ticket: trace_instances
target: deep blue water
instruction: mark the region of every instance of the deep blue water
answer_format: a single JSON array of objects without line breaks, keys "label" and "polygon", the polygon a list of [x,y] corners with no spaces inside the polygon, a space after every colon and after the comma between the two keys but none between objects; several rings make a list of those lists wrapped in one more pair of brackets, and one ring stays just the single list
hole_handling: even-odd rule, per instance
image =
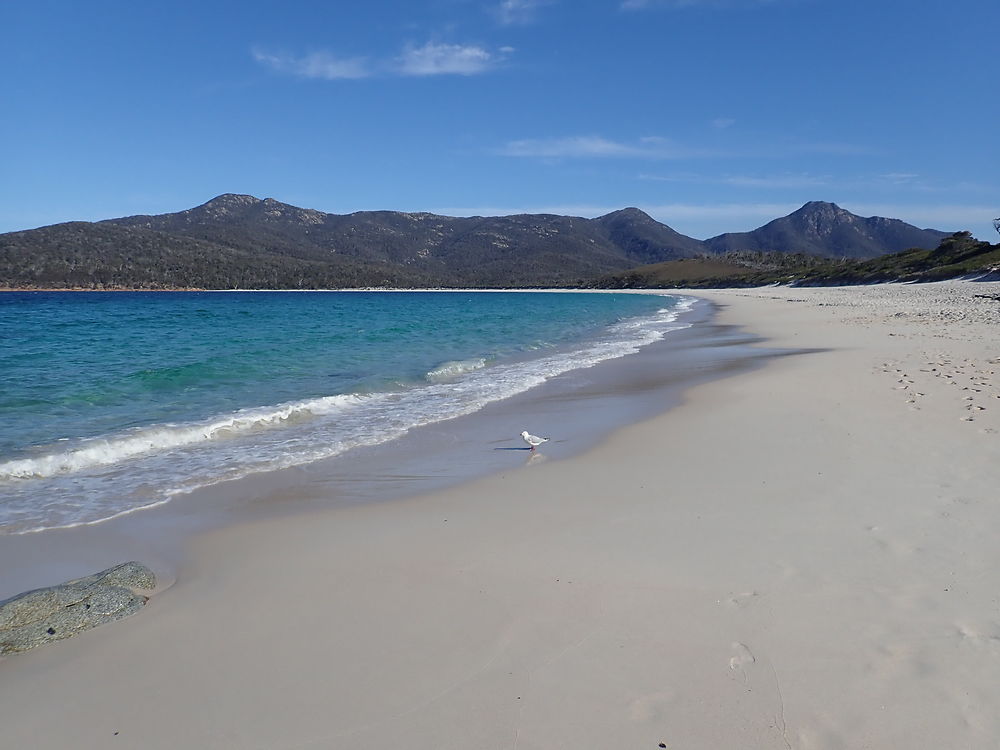
[{"label": "deep blue water", "polygon": [[566,371],[630,353],[676,326],[675,297],[623,294],[416,292],[92,293],[25,292],[0,294],[0,530],[15,532],[92,522],[167,500],[173,494],[247,474],[304,463],[395,439],[412,427],[469,413],[492,401],[514,395]]}]

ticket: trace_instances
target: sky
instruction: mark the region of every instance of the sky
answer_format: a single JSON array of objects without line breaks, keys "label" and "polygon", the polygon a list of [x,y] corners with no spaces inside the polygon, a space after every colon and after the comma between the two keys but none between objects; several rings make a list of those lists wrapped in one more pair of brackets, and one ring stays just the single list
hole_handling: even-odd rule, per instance
[{"label": "sky", "polygon": [[458,216],[546,212],[594,217],[630,205],[696,239],[755,228],[812,200],[831,201],[861,216],[885,216],[948,231],[969,230],[982,239],[997,240],[991,221],[1000,214],[1000,2],[993,0],[388,0],[305,2],[0,0],[0,233],[62,222],[181,211],[231,191],[334,213],[373,210],[426,211]]}]

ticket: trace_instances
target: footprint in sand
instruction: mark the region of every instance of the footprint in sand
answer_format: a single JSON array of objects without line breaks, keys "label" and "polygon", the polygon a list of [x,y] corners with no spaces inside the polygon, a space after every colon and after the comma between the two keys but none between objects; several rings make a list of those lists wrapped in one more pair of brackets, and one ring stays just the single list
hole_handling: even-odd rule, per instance
[{"label": "footprint in sand", "polygon": [[741,608],[752,604],[759,595],[757,591],[749,591],[738,594],[732,596],[725,601],[731,607]]},{"label": "footprint in sand", "polygon": [[732,649],[734,653],[730,660],[730,669],[741,674],[744,682],[748,683],[749,677],[746,671],[748,667],[756,662],[756,658],[750,650],[745,644],[735,641],[732,645]]}]

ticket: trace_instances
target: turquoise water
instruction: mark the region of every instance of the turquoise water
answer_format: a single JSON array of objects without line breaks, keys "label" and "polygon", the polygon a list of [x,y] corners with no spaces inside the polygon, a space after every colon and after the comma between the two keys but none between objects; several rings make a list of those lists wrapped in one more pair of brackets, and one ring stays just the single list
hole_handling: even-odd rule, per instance
[{"label": "turquoise water", "polygon": [[486,404],[519,393],[561,373],[632,353],[678,326],[679,299],[660,296],[619,294],[416,292],[96,293],[33,292],[0,294],[0,530],[13,533],[93,522],[161,503],[180,492],[258,472],[302,464],[397,438],[413,427],[474,412]]}]

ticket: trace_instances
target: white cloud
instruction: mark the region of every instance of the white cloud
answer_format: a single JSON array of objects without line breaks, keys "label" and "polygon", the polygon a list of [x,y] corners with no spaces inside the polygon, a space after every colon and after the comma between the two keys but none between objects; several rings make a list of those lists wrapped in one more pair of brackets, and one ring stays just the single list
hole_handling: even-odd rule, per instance
[{"label": "white cloud", "polygon": [[536,11],[541,7],[549,4],[554,0],[503,0],[495,7],[494,12],[499,22],[505,25],[522,24],[531,23],[535,19]]},{"label": "white cloud", "polygon": [[479,46],[471,45],[443,44],[429,42],[421,47],[408,46],[398,60],[398,72],[405,75],[416,76],[426,76],[447,74],[472,75],[484,72],[496,66],[503,59],[502,55],[493,53]]},{"label": "white cloud", "polygon": [[710,123],[712,127],[718,130],[726,129],[735,124],[736,119],[720,117],[713,119]]},{"label": "white cloud", "polygon": [[553,158],[580,157],[635,156],[637,151],[635,147],[612,141],[599,136],[570,136],[572,137],[537,139],[523,139],[508,142],[502,150],[503,154],[508,156]]},{"label": "white cloud", "polygon": [[622,142],[612,140],[596,135],[514,140],[507,143],[499,152],[503,155],[517,157],[556,158],[627,158],[670,159],[712,155],[707,151],[688,149],[677,145],[667,139],[659,137],[649,137],[641,138],[634,142]]},{"label": "white cloud", "polygon": [[614,140],[598,135],[578,135],[572,136],[521,139],[508,141],[497,153],[507,156],[556,159],[567,158],[596,158],[603,157],[657,159],[715,158],[724,156],[730,158],[785,158],[809,154],[848,156],[871,155],[876,152],[869,148],[852,144],[835,142],[789,143],[735,150],[728,148],[724,151],[717,148],[683,145],[670,139],[656,136],[646,137],[633,140]]},{"label": "white cloud", "polygon": [[345,79],[358,79],[368,77],[371,73],[364,58],[337,58],[326,52],[316,52],[300,57],[282,54],[275,54],[256,49],[251,52],[256,61],[277,71],[301,77],[326,80]]},{"label": "white cloud", "polygon": [[379,74],[414,76],[453,75],[475,75],[493,69],[515,50],[511,47],[502,47],[495,53],[480,46],[428,42],[422,46],[407,46],[397,58],[391,60],[373,61],[363,57],[341,58],[325,51],[314,52],[307,55],[299,56],[253,49],[252,56],[257,62],[278,72],[305,78],[331,80],[364,78]]}]

